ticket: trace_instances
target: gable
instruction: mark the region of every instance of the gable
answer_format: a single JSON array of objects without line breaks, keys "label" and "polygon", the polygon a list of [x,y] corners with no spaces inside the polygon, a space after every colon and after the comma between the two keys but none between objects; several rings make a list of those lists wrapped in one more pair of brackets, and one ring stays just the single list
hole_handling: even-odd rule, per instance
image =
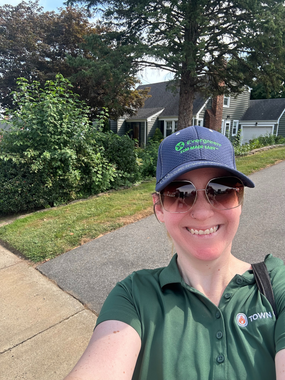
[{"label": "gable", "polygon": [[[160,115],[160,117],[178,117],[179,105],[179,89],[175,93],[166,87],[172,82],[167,81],[153,84],[139,86],[138,89],[151,88],[149,93],[150,97],[146,99],[143,109],[160,108],[160,109],[164,108],[163,112]],[[193,105],[193,115],[196,115],[202,108],[206,101],[200,94],[196,94]]]}]

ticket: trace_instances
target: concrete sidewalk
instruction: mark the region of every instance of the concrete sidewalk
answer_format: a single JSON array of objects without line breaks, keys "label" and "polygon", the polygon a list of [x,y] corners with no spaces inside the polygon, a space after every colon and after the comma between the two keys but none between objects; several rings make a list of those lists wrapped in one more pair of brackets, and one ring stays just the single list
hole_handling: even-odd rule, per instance
[{"label": "concrete sidewalk", "polygon": [[22,260],[7,250],[0,246],[0,303],[1,307],[0,318],[0,380],[14,380],[18,379],[33,380],[37,379],[46,380],[62,380],[73,367],[85,349],[91,336],[96,320],[95,314],[87,309],[78,301],[60,289],[47,278],[42,275],[27,262]]}]

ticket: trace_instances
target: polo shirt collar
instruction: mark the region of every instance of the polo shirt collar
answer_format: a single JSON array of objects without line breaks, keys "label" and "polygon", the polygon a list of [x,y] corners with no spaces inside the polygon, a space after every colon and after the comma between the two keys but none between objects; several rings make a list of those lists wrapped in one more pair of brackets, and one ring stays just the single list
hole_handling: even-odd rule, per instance
[{"label": "polo shirt collar", "polygon": [[161,288],[162,288],[166,285],[173,283],[177,283],[181,284],[183,280],[179,271],[177,264],[177,254],[175,254],[172,258],[168,266],[164,268],[161,272],[159,276],[159,280]]},{"label": "polo shirt collar", "polygon": [[[168,266],[164,268],[161,272],[159,276],[159,281],[162,289],[165,285],[177,283],[181,284],[185,283],[179,271],[177,263],[177,254],[175,254],[172,258]],[[244,280],[244,285],[249,284],[251,284],[255,282],[254,276],[252,270],[250,270],[245,272],[242,276],[245,281]],[[266,261],[269,259],[265,258],[268,259],[264,261]],[[240,275],[235,275],[238,276]]]}]

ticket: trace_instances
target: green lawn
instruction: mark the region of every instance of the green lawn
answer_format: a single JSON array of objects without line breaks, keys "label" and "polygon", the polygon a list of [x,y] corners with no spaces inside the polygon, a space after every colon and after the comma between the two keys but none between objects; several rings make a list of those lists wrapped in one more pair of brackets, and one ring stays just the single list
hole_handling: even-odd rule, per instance
[{"label": "green lawn", "polygon": [[[128,189],[114,191],[56,208],[34,213],[16,220],[10,224],[0,228],[0,239],[18,251],[28,259],[34,262],[40,262],[52,258],[122,226],[135,221],[152,213],[151,193],[154,191],[155,181],[153,180]],[[247,175],[285,159],[285,147],[280,147],[244,157],[237,157],[237,168]]]}]

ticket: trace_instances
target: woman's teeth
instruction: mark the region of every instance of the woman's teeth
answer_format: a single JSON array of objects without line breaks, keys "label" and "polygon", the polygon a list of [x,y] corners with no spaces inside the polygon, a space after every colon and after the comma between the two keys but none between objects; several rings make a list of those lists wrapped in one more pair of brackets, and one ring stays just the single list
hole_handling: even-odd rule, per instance
[{"label": "woman's teeth", "polygon": [[201,230],[187,229],[191,234],[196,235],[208,235],[213,233],[217,231],[218,230],[218,226],[216,226],[209,229],[203,230]]}]

